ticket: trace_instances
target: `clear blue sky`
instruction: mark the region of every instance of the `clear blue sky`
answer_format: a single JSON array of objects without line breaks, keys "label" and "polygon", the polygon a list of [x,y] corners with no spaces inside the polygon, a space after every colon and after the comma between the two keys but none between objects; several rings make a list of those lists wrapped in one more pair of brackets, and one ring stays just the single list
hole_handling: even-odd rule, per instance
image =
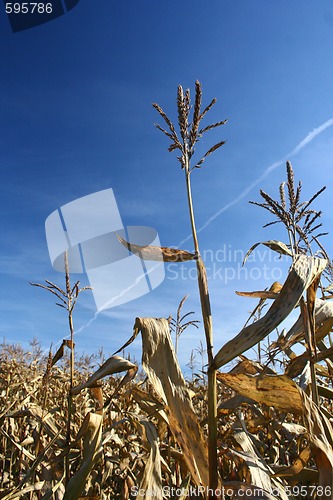
[{"label": "clear blue sky", "polygon": [[[286,267],[262,248],[255,261],[240,272],[242,256],[254,242],[270,239],[287,239],[277,226],[262,229],[269,216],[247,202],[259,199],[259,188],[277,196],[279,183],[285,178],[284,160],[290,157],[297,177],[303,180],[305,199],[325,184],[327,188],[315,206],[324,212],[322,223],[332,235],[333,127],[329,121],[333,118],[333,6],[331,0],[248,0],[168,1],[146,0],[122,2],[110,0],[82,0],[70,13],[44,25],[13,34],[3,9],[0,13],[1,75],[0,111],[1,225],[0,267],[1,279],[0,299],[1,313],[0,336],[10,342],[26,342],[35,336],[47,347],[68,335],[65,312],[55,306],[51,295],[30,286],[28,281],[41,282],[46,278],[62,285],[64,277],[52,269],[45,240],[44,223],[48,215],[60,206],[82,196],[107,188],[113,187],[124,224],[152,226],[158,231],[162,245],[175,246],[190,234],[183,176],[175,155],[167,152],[168,141],[152,125],[159,119],[150,103],[157,102],[174,118],[177,84],[193,88],[196,78],[202,82],[205,103],[216,97],[218,101],[206,122],[229,118],[228,124],[205,138],[205,149],[224,138],[228,143],[193,174],[194,199],[198,228],[214,219],[200,234],[200,247],[206,257],[211,289],[216,348],[238,333],[256,301],[235,296],[235,290],[251,290],[264,288],[277,278],[284,280]],[[94,315],[92,296],[89,291],[76,308],[77,347],[90,353],[102,346],[111,353],[130,337],[135,316],[166,316],[175,313],[179,302],[186,293],[191,294],[183,311],[195,310],[195,319],[200,319],[200,309],[191,262],[175,277],[175,269],[168,267],[165,282],[148,295],[97,317],[89,326],[83,328]],[[192,348],[196,350],[204,336],[201,329],[186,331],[180,341],[182,363],[186,365]],[[140,344],[138,340],[131,351],[140,358]],[[327,123],[326,129],[312,136],[310,132]],[[324,241],[330,253],[332,249],[331,235]],[[306,145],[290,155],[306,137]],[[193,250],[189,239],[184,245],[185,249]],[[88,284],[84,276],[74,276],[83,283]],[[268,172],[268,168],[277,162],[283,162]]]}]

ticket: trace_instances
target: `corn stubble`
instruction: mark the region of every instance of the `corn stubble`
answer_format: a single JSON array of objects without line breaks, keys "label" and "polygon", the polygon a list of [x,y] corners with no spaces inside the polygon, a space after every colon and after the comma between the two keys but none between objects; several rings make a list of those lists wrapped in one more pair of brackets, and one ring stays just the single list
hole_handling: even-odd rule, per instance
[{"label": "corn stubble", "polygon": [[[195,223],[190,174],[202,167],[207,158],[225,143],[221,140],[195,160],[195,147],[204,134],[225,124],[226,119],[203,127],[202,121],[215,103],[215,98],[202,110],[202,91],[200,83],[196,81],[194,104],[192,108],[190,93],[179,86],[177,95],[178,129],[159,105],[153,105],[167,127],[157,126],[170,140],[169,152],[178,151],[181,168],[184,173],[193,243],[193,251],[162,247],[142,247],[119,237],[121,243],[141,259],[172,262],[195,261],[207,355],[206,375],[193,373],[191,382],[185,379],[178,362],[177,352],[180,335],[189,327],[199,328],[199,322],[182,313],[186,297],[180,302],[175,319],[136,317],[132,336],[118,352],[105,359],[104,354],[81,357],[75,356],[73,311],[80,292],[79,281],[71,287],[67,256],[65,256],[65,290],[47,280],[45,285],[34,284],[52,293],[67,313],[70,334],[57,351],[45,357],[35,341],[30,352],[26,352],[18,345],[1,344],[0,400],[0,499],[7,499],[152,499],[221,498],[222,487],[233,498],[301,498],[332,498],[333,474],[332,390],[333,350],[329,340],[333,324],[332,292],[333,266],[320,240],[320,211],[313,210],[312,205],[324,188],[305,202],[301,201],[301,182],[296,187],[292,165],[287,161],[287,180],[280,185],[278,201],[261,190],[262,202],[251,202],[270,212],[275,219],[266,225],[280,223],[287,229],[287,242],[271,240],[253,244],[245,259],[261,244],[291,261],[285,283],[272,283],[269,289],[236,293],[240,296],[259,299],[245,326],[235,337],[214,353],[212,319],[205,266],[201,257]],[[117,355],[141,335],[143,373],[138,371],[138,363]],[[260,344],[260,361],[248,359],[243,352]],[[279,329],[295,309],[300,315],[289,330]],[[171,332],[175,332],[176,346],[172,342]],[[232,361],[233,368],[221,372]],[[263,312],[269,300],[272,306]]]}]

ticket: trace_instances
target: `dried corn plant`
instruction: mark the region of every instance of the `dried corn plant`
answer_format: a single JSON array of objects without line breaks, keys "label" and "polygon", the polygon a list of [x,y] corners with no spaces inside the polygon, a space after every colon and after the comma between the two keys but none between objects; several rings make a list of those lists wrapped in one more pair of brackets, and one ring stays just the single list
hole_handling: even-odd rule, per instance
[{"label": "dried corn plant", "polygon": [[191,320],[185,321],[190,315],[195,314],[193,310],[182,315],[181,313],[185,302],[188,297],[186,294],[180,302],[177,310],[177,314],[175,319],[171,317],[170,323],[170,327],[171,331],[174,331],[175,335],[175,349],[176,355],[178,352],[178,346],[179,338],[182,334],[188,327],[193,326],[196,328],[199,328],[198,324],[201,322],[198,320]]},{"label": "dried corn plant", "polygon": [[134,253],[139,253],[140,257],[147,260],[160,260],[162,255],[164,261],[173,261],[180,262],[184,260],[196,260],[197,276],[203,322],[206,341],[209,371],[208,372],[208,447],[209,469],[209,498],[216,498],[215,491],[219,485],[218,472],[217,449],[217,412],[216,371],[213,361],[214,357],[213,350],[213,331],[211,310],[206,269],[200,253],[195,221],[191,182],[191,175],[194,170],[201,167],[206,158],[225,144],[225,141],[220,141],[208,149],[202,157],[197,160],[193,161],[196,145],[204,134],[225,124],[226,120],[221,121],[205,126],[201,125],[203,119],[215,103],[215,98],[202,110],[202,85],[196,80],[194,104],[192,109],[190,90],[184,91],[183,87],[179,84],[177,95],[178,131],[168,116],[158,104],[154,103],[153,106],[164,121],[166,128],[156,124],[157,128],[171,140],[169,152],[177,151],[179,154],[178,159],[185,176],[187,197],[194,249],[194,253],[168,248],[142,247],[119,239],[126,247]]},{"label": "dried corn plant", "polygon": [[[259,304],[238,334],[214,354],[209,296],[205,267],[200,255],[195,223],[191,189],[191,173],[200,168],[207,157],[222,146],[223,141],[210,148],[199,160],[194,161],[195,146],[203,134],[225,123],[202,126],[201,121],[214,104],[215,99],[201,111],[202,91],[197,81],[193,109],[190,102],[190,92],[179,87],[177,97],[178,131],[159,105],[153,105],[168,127],[157,126],[171,140],[170,151],[179,150],[178,158],[185,176],[194,248],[192,252],[165,247],[142,247],[119,238],[120,242],[141,258],[177,262],[194,260],[196,264],[208,358],[208,387],[196,379],[184,380],[169,330],[172,325],[177,339],[188,326],[197,326],[197,321],[182,312],[186,297],[180,302],[175,320],[136,317],[132,338],[119,350],[129,346],[140,333],[142,342],[142,364],[146,377],[139,378],[137,363],[116,354],[74,357],[74,336],[73,311],[80,292],[79,281],[71,287],[68,264],[65,259],[66,290],[48,281],[42,287],[57,297],[59,305],[67,311],[71,339],[64,340],[57,351],[44,356],[35,341],[29,353],[17,345],[0,344],[0,499],[59,500],[99,499],[104,500],[161,499],[166,498],[190,499],[223,498],[272,499],[332,498],[333,456],[333,347],[326,342],[333,325],[333,310],[329,285],[325,288],[320,281],[327,267],[326,278],[332,279],[332,265],[320,240],[320,213],[311,206],[322,190],[305,202],[301,202],[301,183],[295,189],[293,168],[287,162],[287,181],[281,184],[279,202],[262,191],[263,203],[254,203],[274,214],[276,221],[286,226],[288,241],[267,240],[262,245],[292,260],[285,284],[275,283],[267,290],[237,292],[242,296],[259,298]],[[288,331],[283,330],[270,346],[266,363],[247,358],[243,353],[281,326],[290,313],[298,307],[300,316]],[[274,359],[283,355],[283,373],[275,371]],[[228,372],[219,371],[231,361],[235,364]],[[304,351],[298,355],[293,351],[296,342]],[[271,306],[263,311],[266,301],[272,301]],[[246,258],[260,243],[255,243],[248,253]],[[313,243],[320,249],[315,253],[312,249]]]},{"label": "dried corn plant", "polygon": [[[277,218],[268,224],[283,223],[287,229],[288,244],[275,240],[263,242],[264,245],[280,254],[289,256],[293,259],[285,284],[278,284],[269,291],[254,292],[259,296],[261,309],[267,299],[273,299],[273,305],[253,323],[245,326],[238,335],[221,348],[214,357],[212,349],[212,322],[208,288],[205,267],[200,255],[195,224],[191,188],[191,173],[196,168],[200,168],[204,160],[213,152],[223,145],[223,140],[210,148],[200,160],[191,164],[195,146],[202,134],[213,128],[223,125],[225,121],[218,122],[210,126],[200,128],[200,121],[216,101],[214,99],[201,113],[202,86],[197,82],[195,102],[191,121],[190,92],[178,87],[177,105],[179,133],[160,105],[153,105],[168,127],[157,126],[171,141],[169,151],[180,150],[178,159],[185,174],[188,200],[194,247],[194,253],[166,248],[143,247],[121,240],[124,245],[142,258],[166,261],[196,260],[201,306],[206,339],[208,358],[208,430],[209,480],[209,497],[216,498],[216,491],[219,484],[217,442],[216,374],[217,370],[263,340],[272,332],[278,328],[296,307],[300,306],[303,329],[308,354],[312,397],[315,404],[318,404],[318,392],[315,367],[316,361],[316,292],[319,285],[321,276],[328,262],[327,255],[319,240],[323,233],[318,233],[321,212],[311,208],[312,203],[324,189],[320,190],[306,202],[301,202],[301,182],[295,189],[294,174],[291,164],[287,161],[287,182],[280,185],[280,202],[276,201],[266,193],[261,191],[264,202],[255,204],[266,209]],[[313,241],[319,246],[320,254],[313,256],[311,248]],[[260,243],[255,243],[248,253],[245,259]],[[286,188],[288,195],[288,204],[286,200]],[[251,292],[243,295],[254,296]],[[325,326],[330,329],[328,321]]]},{"label": "dried corn plant", "polygon": [[[70,361],[69,365],[70,369],[68,397],[68,412],[66,438],[68,447],[70,445],[71,435],[71,423],[74,411],[73,405],[72,392],[71,392],[75,382],[75,351],[74,334],[73,313],[79,294],[83,291],[92,289],[89,285],[79,289],[80,281],[76,282],[73,287],[71,285],[68,258],[68,254],[67,250],[64,254],[65,290],[46,279],[46,284],[30,283],[34,286],[39,287],[55,295],[59,301],[55,304],[67,311],[69,329],[70,333],[70,340],[64,340],[60,349],[57,354],[53,364],[57,361],[58,357],[63,355],[65,346],[69,347],[70,351]],[[67,453],[66,460],[66,483],[68,483],[70,479],[70,471],[69,456]]]},{"label": "dried corn plant", "polygon": [[[270,290],[242,293],[238,294],[258,298],[261,308],[265,301],[273,299],[273,303],[265,315],[250,325],[244,327],[241,332],[218,352],[214,361],[217,367],[221,367],[263,339],[283,322],[295,308],[300,308],[300,314],[298,319],[288,332],[282,332],[277,341],[270,346],[272,352],[278,353],[282,351],[289,356],[290,360],[283,375],[267,373],[267,367],[258,373],[238,371],[234,373],[218,374],[218,379],[237,392],[240,398],[249,398],[259,403],[271,406],[276,410],[302,416],[310,445],[300,450],[299,455],[292,466],[280,470],[275,476],[291,479],[306,480],[318,485],[317,494],[326,498],[332,498],[332,424],[331,407],[327,413],[327,403],[323,398],[330,398],[333,394],[327,386],[325,379],[330,373],[318,364],[324,359],[330,368],[331,349],[326,347],[323,341],[331,331],[333,324],[331,309],[332,305],[323,294],[320,300],[316,295],[318,287],[324,290],[320,280],[330,260],[319,238],[327,233],[319,233],[321,212],[309,207],[325,188],[320,189],[306,202],[301,201],[301,182],[295,190],[294,181],[294,173],[291,164],[287,161],[287,181],[280,185],[280,201],[276,201],[264,191],[260,191],[264,203],[250,202],[267,210],[275,216],[275,220],[265,226],[281,223],[287,228],[288,243],[272,240],[261,243],[274,251],[292,257],[292,262],[288,277],[284,285],[273,284]],[[297,341],[305,345],[306,351],[297,357],[291,349]],[[312,469],[304,469],[312,458],[316,463],[320,478],[313,476]],[[248,252],[245,259],[259,245],[257,242]],[[314,242],[319,249],[315,255],[312,248]],[[304,393],[299,385],[303,386],[311,397]],[[286,200],[285,187],[288,194],[288,204]],[[297,383],[290,379],[299,377]]]},{"label": "dried corn plant", "polygon": [[[327,187],[323,187],[312,196],[309,201],[301,202],[301,196],[302,184],[300,180],[295,189],[294,172],[291,164],[288,160],[286,164],[287,176],[287,181],[282,182],[279,190],[280,198],[279,202],[262,190],[259,191],[264,201],[260,203],[251,201],[251,203],[267,210],[275,216],[275,220],[266,224],[264,227],[279,223],[283,224],[287,230],[289,241],[288,248],[292,255],[300,253],[312,253],[311,243],[316,242],[323,251],[323,246],[319,243],[319,238],[328,233],[316,233],[323,226],[319,221],[322,212],[309,208],[317,198]],[[327,256],[325,251],[325,258]]]}]

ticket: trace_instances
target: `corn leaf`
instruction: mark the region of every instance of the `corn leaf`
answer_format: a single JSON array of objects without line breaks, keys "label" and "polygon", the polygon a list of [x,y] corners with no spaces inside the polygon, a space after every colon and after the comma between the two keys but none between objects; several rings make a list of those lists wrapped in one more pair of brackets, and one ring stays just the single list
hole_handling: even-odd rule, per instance
[{"label": "corn leaf", "polygon": [[296,383],[284,375],[262,375],[254,376],[246,374],[239,374],[223,373],[217,372],[217,379],[241,395],[267,405],[272,406],[282,411],[295,413],[299,415],[302,414],[303,408]]},{"label": "corn leaf", "polygon": [[9,495],[1,496],[1,500],[13,500],[17,498],[21,498],[24,494],[30,493],[34,491],[39,491],[44,487],[45,483],[45,481],[41,481],[43,482],[37,482],[33,484],[29,485],[18,491],[14,491],[8,494]]},{"label": "corn leaf", "polygon": [[258,452],[256,448],[253,444],[247,432],[240,430],[234,433],[234,437],[236,441],[241,447],[242,451],[232,450],[230,451],[231,455],[238,456],[245,461],[249,469],[252,484],[265,491],[276,491],[283,500],[288,500],[288,497],[284,491],[283,486],[279,480],[271,479],[272,470]]},{"label": "corn leaf", "polygon": [[53,366],[64,356],[65,348],[66,347],[71,348],[71,341],[66,339],[64,339],[61,345],[52,359],[51,366]]},{"label": "corn leaf", "polygon": [[243,328],[237,336],[222,347],[215,357],[211,368],[217,369],[229,362],[236,357],[252,347],[262,340],[278,326],[290,313],[298,303],[303,293],[318,275],[320,275],[328,262],[324,259],[320,259],[303,255],[299,255],[295,259],[290,271],[288,277],[279,294],[265,315],[257,321]]},{"label": "corn leaf", "polygon": [[251,298],[268,299],[275,299],[278,297],[279,293],[277,292],[273,292],[265,290],[263,291],[258,291],[248,292],[236,291],[235,293],[240,296],[243,296]]},{"label": "corn leaf", "polygon": [[251,247],[247,253],[244,258],[243,265],[244,265],[248,258],[255,248],[261,244],[265,246],[266,246],[272,250],[284,255],[292,256],[292,254],[288,247],[282,242],[281,242],[277,240],[270,240],[263,242],[259,242],[255,244]]},{"label": "corn leaf", "polygon": [[[298,388],[300,395],[302,404],[304,411],[304,423],[307,428],[310,445],[313,457],[316,463],[319,473],[319,485],[323,487],[325,493],[322,498],[331,498],[332,493],[333,475],[333,432],[331,423],[321,410],[307,395],[302,389]],[[330,491],[326,494],[325,486]]]},{"label": "corn leaf", "polygon": [[102,426],[103,416],[89,412],[86,416],[76,438],[76,441],[83,437],[83,458],[81,466],[77,473],[71,478],[67,486],[63,500],[76,500],[80,497],[89,475],[101,455],[102,448],[101,444],[102,430]]},{"label": "corn leaf", "polygon": [[196,259],[196,255],[184,250],[175,249],[167,247],[160,247],[151,245],[143,246],[132,244],[128,242],[118,235],[117,237],[121,244],[127,248],[130,251],[139,257],[144,260],[158,261],[173,262],[182,262]]},{"label": "corn leaf", "polygon": [[298,456],[297,458],[291,466],[285,467],[280,469],[280,471],[275,474],[274,473],[274,477],[293,477],[300,473],[305,467],[310,459],[311,457],[311,452],[310,447],[308,444],[301,452]]},{"label": "corn leaf", "polygon": [[138,368],[137,366],[129,361],[118,356],[112,356],[92,375],[89,378],[86,382],[72,388],[72,394],[76,395],[82,390],[90,387],[96,384],[96,382],[105,377],[112,374],[121,372],[126,371],[128,372],[123,381],[122,384],[126,381],[126,383],[130,381],[136,375]]},{"label": "corn leaf", "polygon": [[134,330],[142,333],[142,364],[155,391],[165,404],[165,411],[168,417],[171,431],[175,439],[178,443],[183,453],[188,468],[196,485],[208,486],[209,482],[208,473],[208,463],[207,448],[199,422],[192,405],[190,394],[178,363],[170,335],[169,324],[166,319],[142,318],[136,318]]},{"label": "corn leaf", "polygon": [[[333,301],[319,299],[317,298],[314,303],[315,331],[316,343],[320,342],[331,330],[333,326]],[[305,334],[304,327],[304,323],[301,314],[284,338],[279,340],[276,344],[282,349],[284,349],[303,339]]]},{"label": "corn leaf", "polygon": [[134,415],[131,420],[136,421],[137,425],[140,425],[141,429],[141,434],[143,434],[146,445],[150,450],[149,456],[144,468],[143,474],[136,498],[140,500],[156,499],[157,500],[163,496],[162,491],[161,457],[160,455],[158,435],[157,434],[156,429],[152,423],[146,419],[138,418],[134,420]]}]

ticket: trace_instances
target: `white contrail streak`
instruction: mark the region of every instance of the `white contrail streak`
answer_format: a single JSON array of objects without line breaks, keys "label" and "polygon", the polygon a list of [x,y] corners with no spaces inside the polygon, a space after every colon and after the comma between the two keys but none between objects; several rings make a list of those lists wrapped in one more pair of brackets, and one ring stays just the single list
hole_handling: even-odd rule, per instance
[{"label": "white contrail streak", "polygon": [[[307,134],[307,135],[302,141],[298,143],[294,149],[287,154],[280,160],[274,163],[267,167],[261,175],[248,186],[235,198],[230,202],[222,207],[205,222],[197,231],[198,233],[202,231],[206,228],[218,217],[224,212],[236,204],[241,200],[256,186],[273,171],[280,166],[287,160],[295,156],[305,147],[311,142],[320,134],[328,128],[333,125],[333,117],[324,123]],[[192,237],[190,235],[182,241],[181,245]]]},{"label": "white contrail streak", "polygon": [[[144,274],[139,275],[132,284],[125,289],[123,290],[117,295],[111,298],[108,302],[104,304],[102,308],[95,312],[93,317],[85,324],[83,325],[75,332],[76,334],[81,333],[81,331],[90,326],[97,318],[99,314],[107,309],[112,306],[112,303],[119,298],[120,298],[125,294],[136,286],[141,280],[146,279],[146,274],[142,273]],[[153,270],[160,265],[160,263],[151,269]]]}]

